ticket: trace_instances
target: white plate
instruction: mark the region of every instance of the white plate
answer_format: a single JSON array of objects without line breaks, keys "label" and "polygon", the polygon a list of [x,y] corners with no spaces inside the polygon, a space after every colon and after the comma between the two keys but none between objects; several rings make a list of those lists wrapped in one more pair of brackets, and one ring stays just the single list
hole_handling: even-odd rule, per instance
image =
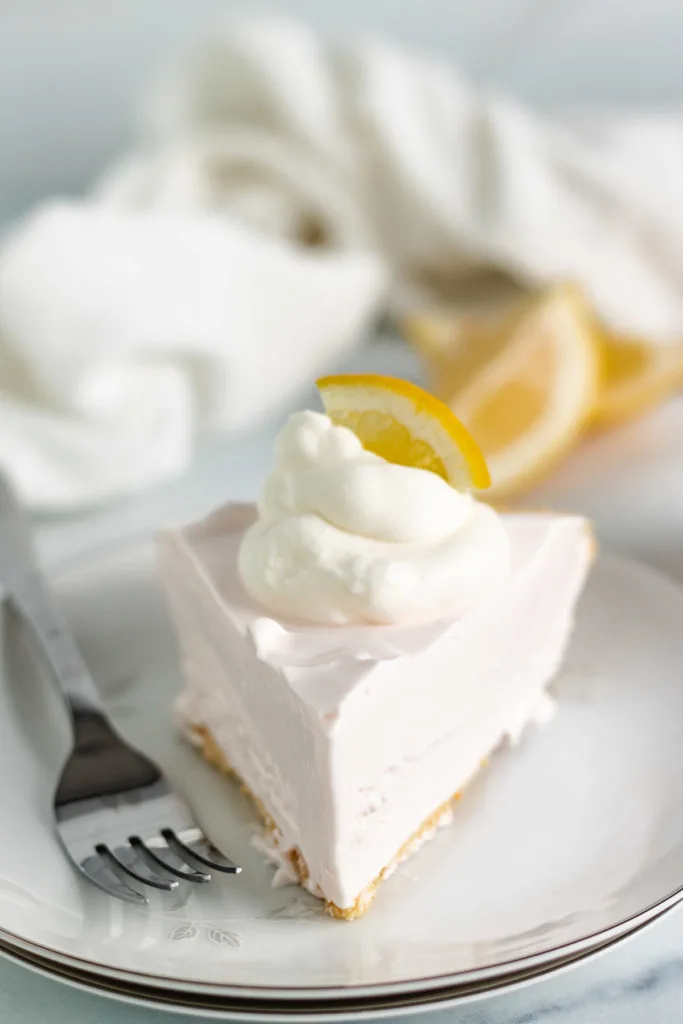
[{"label": "white plate", "polygon": [[683,734],[683,590],[648,569],[611,556],[600,557],[581,605],[578,628],[565,671],[556,686],[561,712],[545,730],[527,734],[518,748],[501,751],[459,803],[455,822],[384,884],[367,918],[349,925],[322,915],[319,903],[299,889],[272,889],[271,871],[249,844],[255,820],[236,788],[204,765],[176,736],[169,710],[179,682],[174,641],[155,579],[149,544],[113,553],[61,575],[58,588],[108,705],[121,730],[157,759],[191,798],[198,816],[217,843],[244,865],[243,875],[189,890],[177,907],[157,903],[144,910],[106,897],[73,875],[51,833],[50,802],[55,770],[68,733],[65,716],[48,683],[30,670],[7,615],[4,629],[5,667],[0,692],[0,938],[19,951],[36,954],[60,968],[79,969],[105,979],[210,996],[296,1001],[397,995],[451,985],[496,981],[503,986],[514,972],[545,968],[628,932],[683,896],[683,795],[681,761]]},{"label": "white plate", "polygon": [[[586,951],[552,961],[547,965],[508,973],[504,976],[476,982],[442,986],[421,991],[389,993],[382,996],[320,1000],[287,1001],[244,999],[147,987],[142,985],[104,978],[89,971],[82,971],[0,944],[0,950],[6,957],[38,973],[76,988],[129,1004],[176,1012],[181,1011],[203,1019],[238,1020],[251,1024],[334,1024],[340,1021],[365,1019],[392,1018],[456,1006],[460,1008],[493,995],[501,996],[563,973],[607,951],[614,945],[623,941],[623,936]],[[648,926],[647,922],[630,932],[629,936]]]}]

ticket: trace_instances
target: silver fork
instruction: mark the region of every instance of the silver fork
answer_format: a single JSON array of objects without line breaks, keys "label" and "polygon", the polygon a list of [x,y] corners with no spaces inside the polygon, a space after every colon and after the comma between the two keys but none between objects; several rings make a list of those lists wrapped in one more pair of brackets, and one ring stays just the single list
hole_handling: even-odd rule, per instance
[{"label": "silver fork", "polygon": [[0,581],[12,606],[37,642],[49,671],[60,687],[73,721],[73,747],[61,773],[54,798],[55,827],[64,849],[78,869],[107,893],[135,903],[147,903],[146,890],[172,891],[182,882],[207,883],[213,870],[236,875],[241,869],[212,846],[198,827],[184,801],[173,792],[157,765],[122,739],[109,721],[91,676],[60,609],[53,598],[37,566],[26,519],[6,478],[0,473]]}]

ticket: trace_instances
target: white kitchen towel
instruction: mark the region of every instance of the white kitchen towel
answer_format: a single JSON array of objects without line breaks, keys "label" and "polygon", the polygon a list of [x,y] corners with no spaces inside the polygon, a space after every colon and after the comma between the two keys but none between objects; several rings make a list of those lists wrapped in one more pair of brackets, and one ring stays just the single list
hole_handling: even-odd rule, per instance
[{"label": "white kitchen towel", "polygon": [[330,45],[304,26],[274,18],[232,24],[217,32],[187,65],[156,90],[148,107],[149,151],[131,155],[103,181],[99,194],[114,203],[163,206],[192,205],[219,209],[278,234],[343,248],[347,243],[374,245],[394,274],[394,306],[450,299],[477,281],[481,273],[493,267],[530,286],[568,277],[581,283],[604,318],[616,327],[664,339],[683,336],[683,116],[568,120],[542,117],[509,98],[472,85],[448,65],[377,41]]},{"label": "white kitchen towel", "polygon": [[19,226],[0,253],[0,465],[9,468],[26,500],[45,508],[71,508],[142,488],[183,470],[203,428],[239,429],[263,419],[362,337],[382,304],[395,310],[463,295],[494,270],[526,286],[570,277],[581,283],[605,319],[617,327],[663,339],[683,337],[683,120],[673,117],[569,122],[541,117],[508,98],[471,85],[449,66],[376,41],[329,45],[303,25],[261,18],[220,29],[194,59],[161,83],[146,106],[146,138],[96,184],[88,201],[48,205]]},{"label": "white kitchen towel", "polygon": [[232,221],[196,212],[126,211],[92,203],[54,203],[38,211],[6,242],[0,263],[0,465],[10,472],[24,500],[40,508],[65,510],[142,489],[184,470],[202,430],[239,430],[259,422],[311,384],[316,374],[343,356],[369,326],[384,288],[384,272],[376,258],[357,252],[314,252],[259,234]]}]

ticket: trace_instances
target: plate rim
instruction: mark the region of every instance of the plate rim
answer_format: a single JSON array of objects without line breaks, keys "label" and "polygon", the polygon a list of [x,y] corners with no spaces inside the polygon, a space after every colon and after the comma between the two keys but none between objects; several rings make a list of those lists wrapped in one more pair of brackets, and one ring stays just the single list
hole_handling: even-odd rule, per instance
[{"label": "plate rim", "polygon": [[[191,1001],[192,995],[205,995],[180,990],[139,985],[128,986],[114,978],[106,985],[92,972],[76,970],[73,975],[64,964],[56,971],[55,962],[43,957],[35,957],[0,941],[0,954],[8,960],[60,983],[116,1001],[176,1013],[181,1010],[201,1019],[224,1019],[227,1012],[233,1020],[265,1023],[277,1021],[310,1024],[349,1019],[370,1020],[390,1015],[399,1017],[464,1005],[529,987],[538,981],[548,980],[607,953],[628,939],[635,937],[665,916],[672,907],[668,907],[616,937],[583,950],[533,967],[463,985],[449,984],[426,990],[358,996],[350,1008],[348,1000],[315,1000],[316,1010],[310,1010],[310,1000],[288,1003],[294,1008],[285,1010],[281,1000],[272,1000],[273,1006],[268,1007],[269,1000],[254,1000],[258,1009],[250,1010],[248,997],[241,1000],[238,1009],[228,998],[211,1006]],[[206,994],[207,1004],[212,994]],[[221,1000],[218,993],[213,999]]]},{"label": "plate rim", "polygon": [[[317,1001],[319,992],[327,999],[338,1004],[358,998],[400,996],[409,993],[425,993],[444,986],[460,986],[504,979],[517,971],[539,971],[565,957],[589,956],[605,946],[615,945],[662,917],[683,901],[683,880],[675,889],[633,914],[610,926],[539,952],[499,961],[484,967],[387,982],[372,982],[363,984],[303,986],[221,984],[199,980],[177,979],[142,971],[117,967],[58,950],[17,934],[0,924],[0,953],[8,947],[94,977],[103,976],[134,985],[143,982],[148,986],[161,991],[173,985],[178,992],[260,1000],[266,998],[275,1001]],[[65,557],[48,560],[45,566],[49,579],[56,589],[72,575],[96,570],[97,566],[140,549],[152,549],[154,542],[154,531],[148,530],[124,536],[113,542],[98,544]],[[614,563],[663,585],[683,601],[683,585],[665,572],[623,552],[600,547],[594,564]],[[0,605],[7,595],[0,585]]]}]

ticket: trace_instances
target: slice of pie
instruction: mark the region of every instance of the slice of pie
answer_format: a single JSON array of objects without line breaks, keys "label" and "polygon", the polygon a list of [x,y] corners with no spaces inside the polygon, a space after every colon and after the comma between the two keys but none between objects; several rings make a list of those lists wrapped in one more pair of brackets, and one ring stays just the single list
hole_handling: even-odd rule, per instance
[{"label": "slice of pie", "polygon": [[554,710],[546,689],[558,671],[570,637],[575,607],[592,558],[593,543],[586,521],[579,517],[547,514],[499,515],[471,493],[489,482],[488,471],[475,442],[449,409],[410,383],[370,376],[325,378],[319,384],[328,415],[306,411],[292,417],[276,441],[275,464],[256,505],[228,505],[200,523],[160,536],[160,565],[180,642],[186,682],[177,707],[185,730],[213,764],[237,777],[253,798],[267,827],[266,851],[278,867],[279,878],[300,883],[323,900],[332,915],[350,920],[365,912],[381,880],[453,815],[453,802],[493,751],[506,739],[516,741],[528,722],[543,723]]}]

